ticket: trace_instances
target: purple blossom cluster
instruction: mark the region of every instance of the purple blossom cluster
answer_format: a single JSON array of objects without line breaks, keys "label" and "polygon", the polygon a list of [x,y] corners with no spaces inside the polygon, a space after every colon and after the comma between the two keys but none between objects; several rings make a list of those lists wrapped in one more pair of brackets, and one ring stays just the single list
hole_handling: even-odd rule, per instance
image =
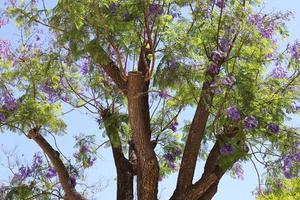
[{"label": "purple blossom cluster", "polygon": [[220,66],[219,66],[215,64],[211,64],[208,68],[209,73],[213,75],[217,75],[220,71]]},{"label": "purple blossom cluster", "polygon": [[83,167],[88,168],[94,165],[95,162],[97,158],[96,157],[94,153],[90,144],[88,143],[83,143],[85,144],[81,144],[78,152],[75,152],[73,155],[78,162],[82,162],[83,166]]},{"label": "purple blossom cluster", "polygon": [[170,97],[171,96],[167,93],[169,92],[163,91],[158,91],[158,96],[161,98],[165,99]]},{"label": "purple blossom cluster", "polygon": [[229,155],[233,154],[235,150],[234,150],[233,146],[232,146],[228,144],[224,144],[222,147],[221,145],[220,152],[222,155]]},{"label": "purple blossom cluster", "polygon": [[89,68],[91,60],[89,59],[85,59],[81,60],[79,64],[80,64],[79,71],[80,74],[84,75],[88,74],[90,70]]},{"label": "purple blossom cluster", "polygon": [[245,179],[244,178],[244,172],[242,168],[242,165],[239,163],[235,163],[232,168],[233,169],[231,169],[236,177],[237,178],[241,180]]},{"label": "purple blossom cluster", "polygon": [[33,157],[33,162],[31,166],[24,166],[24,165],[19,168],[19,171],[15,174],[15,178],[20,181],[24,181],[26,179],[30,177],[36,172],[38,168],[40,168],[43,162],[43,161],[42,157],[40,153],[35,153]]},{"label": "purple blossom cluster", "polygon": [[3,111],[1,112],[0,113],[0,122],[5,122],[7,118],[7,115],[4,113],[12,112],[16,111],[18,109],[18,105],[15,99],[7,91],[2,98],[0,96],[0,111]]},{"label": "purple blossom cluster", "polygon": [[287,154],[287,155],[283,157],[282,162],[282,166],[283,174],[285,177],[286,178],[291,179],[289,178],[293,178],[293,174],[292,171],[293,165],[300,162],[300,151],[299,148],[295,154]]},{"label": "purple blossom cluster", "polygon": [[9,55],[10,47],[10,43],[6,40],[4,40],[0,39],[0,59],[7,59]]},{"label": "purple blossom cluster", "polygon": [[223,80],[223,84],[229,87],[232,87],[236,82],[236,78],[233,76],[226,76]]},{"label": "purple blossom cluster", "polygon": [[249,116],[245,118],[244,121],[244,127],[247,129],[254,129],[258,127],[258,120],[253,116]]},{"label": "purple blossom cluster", "polygon": [[262,37],[269,39],[271,39],[273,36],[275,32],[277,27],[277,23],[276,23],[275,19],[268,17],[266,16],[268,15],[263,15],[262,13],[258,13],[251,16],[250,16],[248,20],[250,24],[255,25],[257,29],[260,33]]},{"label": "purple blossom cluster", "polygon": [[286,78],[287,76],[287,71],[282,67],[276,67],[271,73],[271,77],[274,78],[279,79]]},{"label": "purple blossom cluster", "polygon": [[174,132],[178,131],[177,130],[178,123],[177,120],[173,120],[173,121],[169,126],[170,129]]},{"label": "purple blossom cluster", "polygon": [[288,50],[291,55],[292,58],[296,60],[299,60],[300,58],[300,43],[297,39],[293,44],[289,44],[288,46]]},{"label": "purple blossom cluster", "polygon": [[225,6],[225,0],[212,0],[216,6],[220,8],[224,8]]},{"label": "purple blossom cluster", "polygon": [[116,14],[118,6],[117,4],[113,2],[113,3],[110,4],[108,9],[110,10],[108,11],[112,14]]},{"label": "purple blossom cluster", "polygon": [[272,133],[277,134],[279,131],[279,126],[276,124],[272,122],[273,123],[269,123],[267,127],[268,131]]},{"label": "purple blossom cluster", "polygon": [[231,107],[227,108],[227,114],[230,119],[234,121],[240,120],[241,116],[238,110],[235,106],[229,106]]},{"label": "purple blossom cluster", "polygon": [[232,44],[231,40],[227,39],[229,38],[223,37],[219,40],[219,45],[223,52],[227,52],[230,48]]},{"label": "purple blossom cluster", "polygon": [[210,58],[214,63],[219,64],[224,61],[225,57],[225,53],[222,51],[213,51],[211,54]]},{"label": "purple blossom cluster", "polygon": [[177,169],[176,168],[176,161],[177,157],[179,157],[180,156],[182,152],[180,148],[178,147],[174,147],[176,148],[172,148],[169,152],[168,150],[168,153],[164,154],[163,157],[165,160],[169,168],[171,168],[173,170]]},{"label": "purple blossom cluster", "polygon": [[217,94],[218,95],[222,94],[223,91],[220,85],[214,82],[213,81],[210,85],[210,92],[213,94]]},{"label": "purple blossom cluster", "polygon": [[149,12],[151,16],[158,16],[163,14],[163,10],[162,6],[156,3],[151,3],[153,4],[150,4],[149,8]]},{"label": "purple blossom cluster", "polygon": [[50,167],[51,168],[48,168],[46,173],[45,176],[48,180],[49,179],[53,178],[57,176],[57,174],[56,170]]}]

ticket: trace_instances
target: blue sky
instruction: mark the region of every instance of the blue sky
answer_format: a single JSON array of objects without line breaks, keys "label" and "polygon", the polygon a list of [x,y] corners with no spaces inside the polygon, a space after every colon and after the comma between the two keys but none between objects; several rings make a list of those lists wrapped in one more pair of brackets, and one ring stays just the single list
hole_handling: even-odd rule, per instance
[{"label": "blue sky", "polygon": [[[257,185],[257,178],[253,166],[248,162],[244,167],[245,176],[244,180],[236,180],[227,175],[222,179],[219,185],[219,189],[217,194],[214,198],[214,200],[254,200],[255,198],[251,193]],[[87,180],[91,182],[96,182],[100,181],[101,185],[100,186],[103,190],[97,195],[97,199],[115,199],[115,178],[114,167],[110,150],[104,148],[99,151],[98,161],[94,167],[86,173]],[[58,137],[58,144],[67,156],[72,156],[72,147],[74,143],[72,136],[82,133],[99,135],[98,140],[99,143],[105,139],[100,137],[102,134],[98,128],[94,118],[83,112],[76,111],[71,114],[64,117],[68,125],[68,136]],[[22,160],[30,163],[32,154],[40,150],[34,143],[23,136],[11,133],[0,134],[0,183],[6,179],[9,170],[1,166],[2,164],[6,164],[6,159],[2,153],[2,149],[10,150],[17,146],[16,153],[19,157],[18,160]],[[266,0],[265,7],[266,11],[281,10],[283,11],[288,10],[295,12],[295,18],[288,23],[288,27],[290,32],[290,38],[282,43],[282,47],[290,41],[300,38],[300,0]],[[177,174],[173,174],[167,180],[160,182],[160,187],[159,196],[161,200],[168,199],[173,192],[176,182]],[[0,30],[0,37],[6,37],[11,34],[9,31],[13,31],[13,27],[4,31]],[[198,164],[196,172],[196,177],[200,176],[202,172],[202,165]],[[300,127],[299,118],[294,118],[290,123],[296,126]],[[52,143],[53,141],[49,136],[48,138]],[[48,0],[51,4],[54,0]],[[3,0],[0,0],[1,5]]]}]

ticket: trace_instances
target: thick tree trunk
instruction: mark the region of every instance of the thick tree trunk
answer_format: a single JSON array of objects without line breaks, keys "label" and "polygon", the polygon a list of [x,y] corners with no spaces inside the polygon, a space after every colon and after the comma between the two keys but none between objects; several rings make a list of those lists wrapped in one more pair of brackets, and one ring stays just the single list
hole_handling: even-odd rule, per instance
[{"label": "thick tree trunk", "polygon": [[59,153],[55,150],[52,147],[46,140],[38,131],[37,129],[33,129],[28,133],[28,137],[36,142],[41,148],[49,158],[52,164],[58,175],[59,179],[60,182],[65,193],[64,200],[86,200],[83,196],[78,193],[72,184],[71,181],[69,173],[59,156]]},{"label": "thick tree trunk", "polygon": [[129,72],[128,79],[128,91],[127,95],[128,99],[128,108],[130,123],[132,131],[133,136],[134,148],[137,158],[137,182],[138,200],[157,200],[159,174],[159,167],[158,163],[151,141],[150,118],[148,100],[148,86],[149,82],[145,81],[145,77],[142,72]]}]

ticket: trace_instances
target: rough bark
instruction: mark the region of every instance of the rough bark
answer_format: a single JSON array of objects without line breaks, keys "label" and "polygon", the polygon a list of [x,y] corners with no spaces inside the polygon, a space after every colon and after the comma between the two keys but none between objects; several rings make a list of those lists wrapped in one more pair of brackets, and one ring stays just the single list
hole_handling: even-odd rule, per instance
[{"label": "rough bark", "polygon": [[209,114],[209,109],[208,111],[209,106],[212,102],[212,95],[208,91],[210,85],[213,80],[205,82],[202,88],[202,91],[200,99],[190,129],[185,146],[185,147],[180,167],[176,189],[174,195],[182,193],[189,187],[192,185],[192,182],[196,165],[196,164],[201,142],[204,136],[205,129]]},{"label": "rough bark", "polygon": [[142,72],[129,72],[128,79],[128,92],[127,96],[128,100],[128,110],[134,145],[135,151],[137,158],[138,165],[137,170],[137,183],[138,199],[143,200],[156,200],[157,198],[158,187],[159,171],[159,167],[157,159],[151,143],[150,117],[149,110],[148,100],[147,96],[148,90],[148,84]]},{"label": "rough bark", "polygon": [[117,174],[117,200],[132,200],[134,196],[133,191],[133,178],[134,174],[131,163],[129,163],[128,159],[125,158],[122,148],[122,146],[120,138],[118,131],[115,126],[110,125],[109,121],[108,121],[111,114],[110,114],[109,110],[105,110],[105,111],[101,113],[104,123],[105,128],[110,141],[114,160],[115,165]]},{"label": "rough bark", "polygon": [[58,175],[59,179],[60,182],[65,193],[64,200],[87,200],[82,195],[78,193],[71,183],[70,175],[63,162],[60,158],[59,156],[59,152],[58,152],[52,148],[52,147],[47,141],[39,132],[37,129],[33,129],[29,131],[28,136],[28,137],[36,142],[41,148],[49,158],[52,164]]}]

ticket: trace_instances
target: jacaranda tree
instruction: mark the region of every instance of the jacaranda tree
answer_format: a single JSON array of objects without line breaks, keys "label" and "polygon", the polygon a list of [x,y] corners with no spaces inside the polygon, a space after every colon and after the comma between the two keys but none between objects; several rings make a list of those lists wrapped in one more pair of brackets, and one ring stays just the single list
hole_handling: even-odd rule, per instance
[{"label": "jacaranda tree", "polygon": [[[178,170],[177,184],[170,200],[210,200],[216,194],[219,182],[227,171],[242,177],[242,162],[260,163],[266,168],[265,187],[259,184],[259,193],[271,193],[268,189],[280,185],[282,179],[296,179],[299,175],[300,148],[299,131],[288,123],[288,119],[300,112],[299,100],[300,96],[300,42],[296,41],[287,45],[285,49],[279,48],[279,41],[289,36],[284,23],[293,16],[290,12],[279,12],[265,13],[260,9],[261,1],[257,0],[59,0],[54,8],[49,8],[46,1],[29,0],[25,1],[7,0],[0,23],[0,27],[9,22],[15,23],[21,34],[18,41],[7,41],[2,35],[0,43],[0,93],[0,131],[10,131],[19,133],[34,141],[46,155],[46,160],[39,154],[34,155],[32,166],[20,166],[9,184],[2,186],[0,199],[50,199],[54,197],[66,200],[86,200],[90,195],[84,186],[76,184],[80,180],[85,169],[93,166],[99,146],[95,145],[95,136],[83,135],[78,137],[73,161],[48,142],[47,135],[58,136],[66,131],[66,124],[62,119],[64,107],[71,106],[75,109],[85,109],[96,118],[100,128],[108,138],[114,161],[117,180],[117,200],[124,200],[153,200],[157,199],[159,181]],[[202,175],[199,179],[194,178],[196,163],[200,158],[205,163]]]}]

